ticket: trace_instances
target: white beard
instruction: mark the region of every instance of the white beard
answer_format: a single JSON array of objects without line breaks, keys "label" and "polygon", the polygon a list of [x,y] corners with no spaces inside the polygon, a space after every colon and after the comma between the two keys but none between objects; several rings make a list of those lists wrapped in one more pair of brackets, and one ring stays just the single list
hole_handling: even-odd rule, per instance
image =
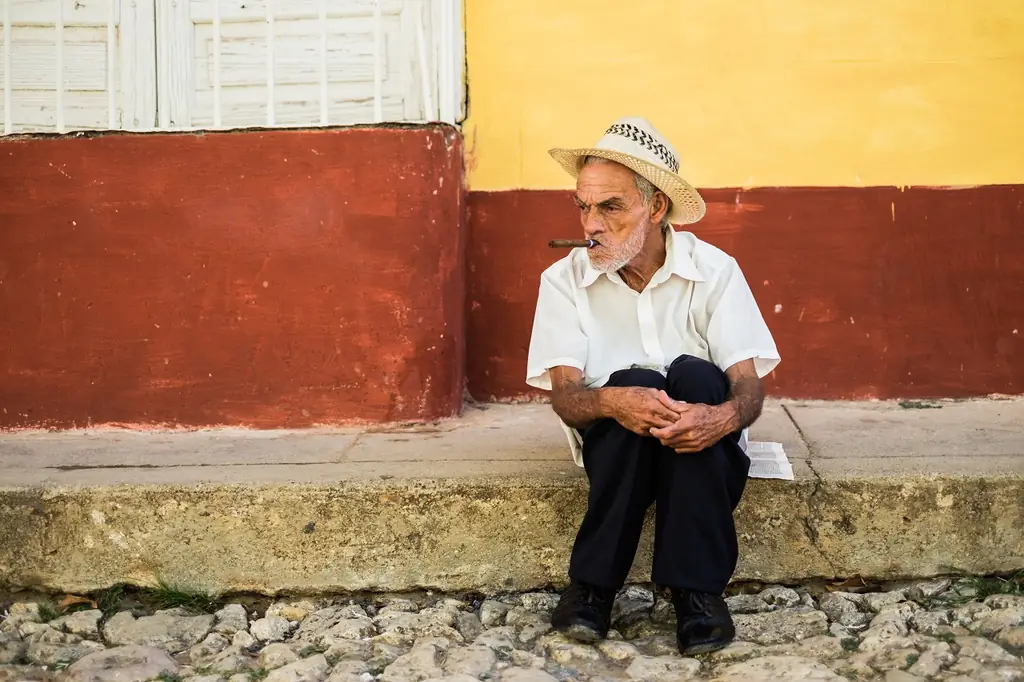
[{"label": "white beard", "polygon": [[623,268],[639,254],[644,248],[649,227],[646,223],[637,225],[625,240],[608,255],[595,258],[592,249],[589,253],[592,266],[600,272],[615,272]]}]

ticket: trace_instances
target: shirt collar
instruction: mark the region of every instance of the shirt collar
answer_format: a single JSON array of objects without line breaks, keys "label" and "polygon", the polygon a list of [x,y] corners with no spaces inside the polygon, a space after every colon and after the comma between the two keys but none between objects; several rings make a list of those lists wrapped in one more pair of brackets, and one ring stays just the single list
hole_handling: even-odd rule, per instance
[{"label": "shirt collar", "polygon": [[[682,278],[696,282],[702,282],[706,280],[697,268],[685,247],[685,241],[672,229],[666,235],[666,263],[655,275],[652,281],[664,281],[668,275],[674,274]],[[593,267],[588,256],[583,250],[584,269],[581,286],[585,288],[594,283],[603,273]],[[658,277],[660,272],[667,272],[664,276]]]}]

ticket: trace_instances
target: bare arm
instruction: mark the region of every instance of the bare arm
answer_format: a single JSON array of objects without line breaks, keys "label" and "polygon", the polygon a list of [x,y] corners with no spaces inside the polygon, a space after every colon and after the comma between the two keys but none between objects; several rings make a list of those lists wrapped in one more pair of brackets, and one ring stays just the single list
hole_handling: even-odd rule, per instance
[{"label": "bare arm", "polygon": [[573,367],[560,366],[549,369],[552,385],[552,408],[564,423],[572,428],[583,428],[597,420],[610,417],[606,397],[606,389],[589,389],[585,386],[583,372]]},{"label": "bare arm", "polygon": [[549,369],[552,385],[552,407],[565,424],[573,428],[583,428],[600,419],[614,419],[631,431],[649,437],[651,429],[670,425],[678,418],[678,414],[664,403],[659,394],[665,395],[653,389],[640,387],[611,387],[592,389],[585,387],[583,372],[573,367],[561,366]]},{"label": "bare arm", "polygon": [[763,383],[756,371],[753,359],[749,359],[739,362],[724,371],[730,383],[730,398],[721,408],[728,410],[729,418],[727,425],[727,431],[723,435],[738,431],[751,425],[758,419],[762,411],[764,399],[764,388]]}]

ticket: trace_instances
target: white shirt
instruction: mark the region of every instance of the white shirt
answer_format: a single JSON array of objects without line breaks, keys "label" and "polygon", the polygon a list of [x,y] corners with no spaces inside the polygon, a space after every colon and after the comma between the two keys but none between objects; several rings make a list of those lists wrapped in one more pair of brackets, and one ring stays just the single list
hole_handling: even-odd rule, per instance
[{"label": "white shirt", "polygon": [[[774,340],[740,269],[734,258],[689,233],[670,230],[666,236],[666,260],[641,293],[629,288],[617,273],[603,273],[593,268],[585,249],[575,249],[542,273],[527,365],[527,385],[551,391],[550,368],[567,365],[583,371],[586,387],[603,387],[613,372],[635,366],[651,368],[664,374],[677,356],[685,354],[708,360],[723,370],[741,361],[753,358],[758,376],[765,377],[781,362]],[[582,450],[577,431],[561,423],[569,439],[575,463],[582,467]]]}]

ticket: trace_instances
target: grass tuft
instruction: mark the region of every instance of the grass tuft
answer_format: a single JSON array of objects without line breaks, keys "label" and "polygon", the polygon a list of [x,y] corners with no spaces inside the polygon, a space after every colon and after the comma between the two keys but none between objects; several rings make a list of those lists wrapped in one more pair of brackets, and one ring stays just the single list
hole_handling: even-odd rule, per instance
[{"label": "grass tuft", "polygon": [[326,648],[314,645],[309,645],[298,651],[298,656],[303,659],[311,657],[316,655],[326,653]]},{"label": "grass tuft", "polygon": [[248,672],[250,682],[259,682],[263,680],[268,676],[270,671],[264,668],[256,668]]},{"label": "grass tuft", "polygon": [[1024,595],[1024,569],[1008,577],[966,577],[953,586],[949,592],[924,601],[922,605],[929,608],[958,606],[975,601],[984,601],[987,597],[1000,594],[1013,595]]},{"label": "grass tuft", "polygon": [[161,671],[155,679],[160,682],[181,682],[182,679],[180,675],[172,673],[165,671]]},{"label": "grass tuft", "polygon": [[38,609],[41,621],[41,622],[46,623],[54,620],[60,616],[59,612],[53,604],[47,601],[43,601],[38,603]]},{"label": "grass tuft", "polygon": [[95,600],[100,611],[108,618],[113,615],[120,609],[125,597],[125,593],[124,586],[119,584],[104,590],[96,594]]},{"label": "grass tuft", "polygon": [[841,645],[844,650],[848,652],[854,652],[859,649],[860,643],[858,639],[850,637],[841,639]]},{"label": "grass tuft", "polygon": [[905,400],[898,403],[901,408],[906,409],[941,409],[942,405],[933,402],[909,400]]},{"label": "grass tuft", "polygon": [[974,590],[977,600],[983,600],[988,597],[996,594],[1019,595],[1024,595],[1024,569],[1007,578],[998,577],[978,578],[971,578],[968,584]]},{"label": "grass tuft", "polygon": [[168,609],[182,607],[196,611],[211,613],[217,611],[221,606],[220,600],[202,591],[183,586],[172,585],[160,580],[155,588],[144,591],[146,600],[151,602],[158,609]]}]

